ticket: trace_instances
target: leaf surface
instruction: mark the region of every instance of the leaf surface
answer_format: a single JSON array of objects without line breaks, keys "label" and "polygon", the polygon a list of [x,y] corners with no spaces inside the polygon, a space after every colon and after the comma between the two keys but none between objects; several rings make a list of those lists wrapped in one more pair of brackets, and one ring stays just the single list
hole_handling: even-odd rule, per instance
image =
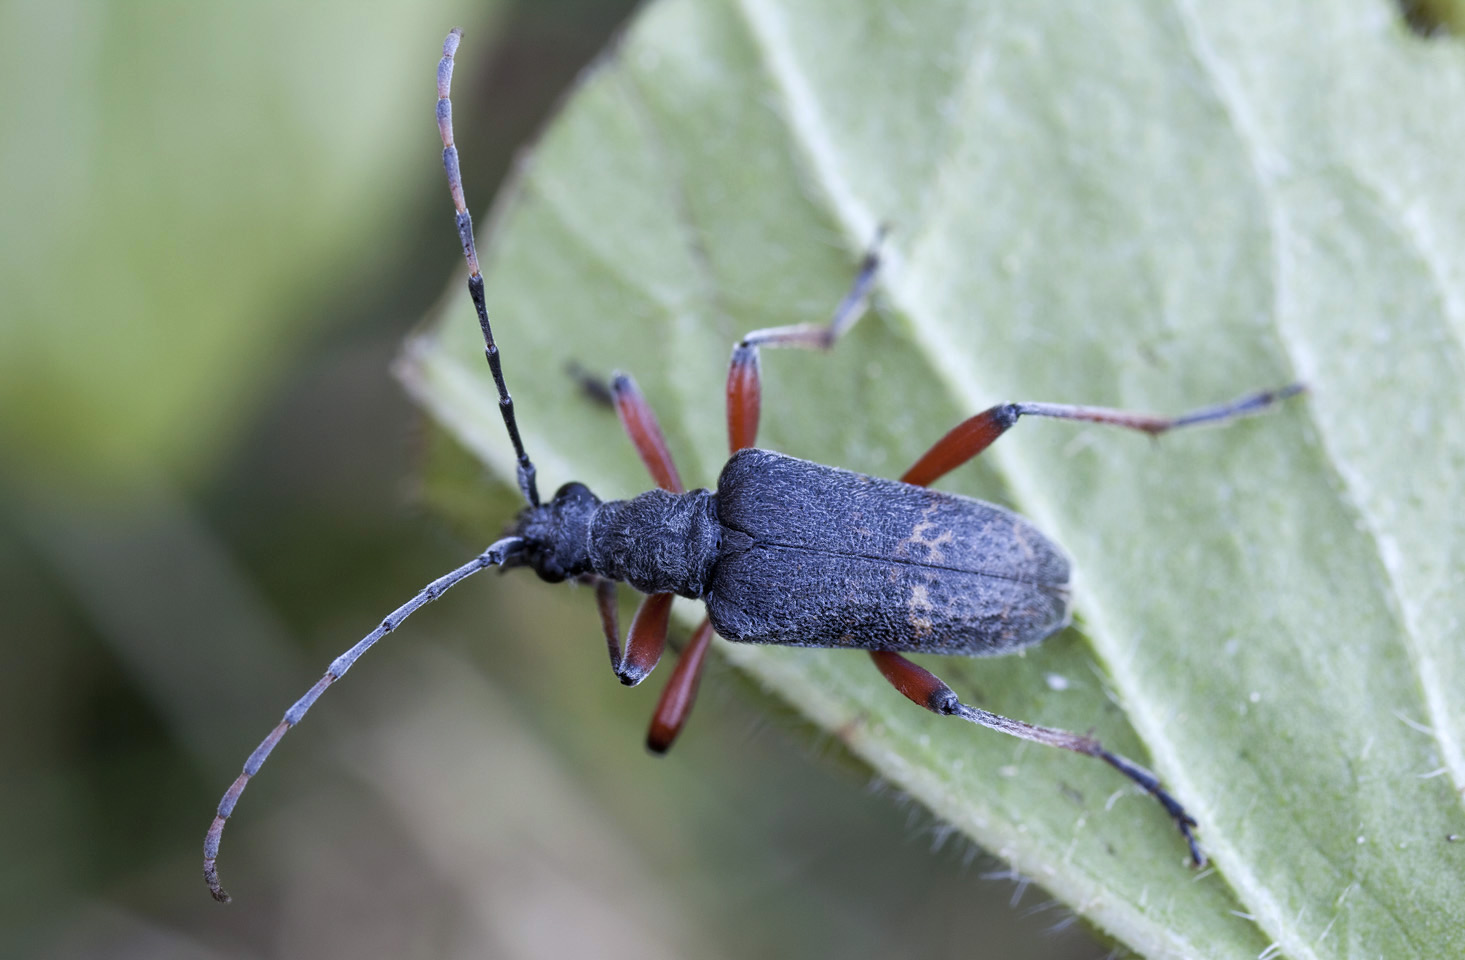
[{"label": "leaf surface", "polygon": [[[1465,111],[1465,57],[1458,45],[1410,35],[1387,3],[1011,5],[659,0],[582,84],[505,195],[485,239],[488,298],[527,440],[546,491],[577,478],[605,497],[627,497],[650,485],[612,418],[588,406],[560,370],[565,362],[633,371],[658,412],[686,479],[711,486],[726,454],[721,393],[729,347],[747,329],[826,317],[880,223],[891,224],[876,309],[828,356],[765,350],[762,445],[810,459],[895,477],[952,424],[999,400],[1041,400],[1177,412],[1300,378],[1312,391],[1271,416],[1149,440],[1114,430],[1035,420],[940,485],[1011,505],[1032,517],[1075,557],[1078,624],[1022,658],[929,661],[966,699],[1011,717],[1096,733],[1111,747],[1152,765],[1195,814],[1216,869],[1194,875],[1164,812],[1103,765],[927,715],[892,692],[861,654],[721,645],[721,649],[935,811],[1136,950],[1154,957],[1442,957],[1465,953],[1465,841],[1465,669],[1465,520],[1455,505],[1465,460]],[[504,478],[513,466],[467,301],[455,283],[442,322],[410,343],[403,374],[435,416]]]}]

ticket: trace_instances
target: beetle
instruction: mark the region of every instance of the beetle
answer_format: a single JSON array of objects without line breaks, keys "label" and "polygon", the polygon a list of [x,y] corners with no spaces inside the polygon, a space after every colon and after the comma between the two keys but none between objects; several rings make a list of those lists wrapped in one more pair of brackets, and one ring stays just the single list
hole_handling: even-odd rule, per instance
[{"label": "beetle", "polygon": [[[654,413],[630,376],[587,385],[610,402],[657,487],[632,499],[602,501],[581,482],[566,483],[546,503],[539,497],[535,467],[525,449],[491,328],[453,134],[450,88],[460,31],[454,29],[445,41],[437,76],[437,118],[457,229],[502,419],[515,453],[518,486],[527,504],[505,537],[462,566],[435,580],[339,657],[254,750],[219,804],[204,843],[204,877],[215,899],[229,900],[218,879],[217,860],[222,832],[244,789],[282,737],[360,656],[420,608],[469,576],[488,567],[528,567],[545,581],[592,583],[612,668],[623,684],[636,686],[656,667],[665,646],[673,596],[703,601],[707,614],[680,655],[653,715],[646,743],[655,754],[667,751],[688,719],[712,634],[737,642],[865,650],[897,691],[929,711],[1103,760],[1155,797],[1175,823],[1197,868],[1206,861],[1194,833],[1196,822],[1148,769],[1106,748],[1094,737],[1009,719],[965,703],[933,673],[905,658],[905,652],[983,657],[1010,654],[1038,643],[1071,621],[1070,562],[1063,550],[1020,515],[991,504],[928,486],[982,452],[1023,417],[1045,417],[1111,425],[1151,434],[1259,413],[1304,390],[1298,383],[1170,418],[1106,408],[1046,403],[1000,403],[956,425],[896,481],[873,477],[755,447],[761,410],[760,348],[787,347],[829,351],[861,316],[878,278],[880,235],[860,264],[851,287],[827,323],[753,330],[734,346],[725,388],[730,455],[713,491],[685,489]],[[619,582],[646,594],[621,645],[615,594]]]}]

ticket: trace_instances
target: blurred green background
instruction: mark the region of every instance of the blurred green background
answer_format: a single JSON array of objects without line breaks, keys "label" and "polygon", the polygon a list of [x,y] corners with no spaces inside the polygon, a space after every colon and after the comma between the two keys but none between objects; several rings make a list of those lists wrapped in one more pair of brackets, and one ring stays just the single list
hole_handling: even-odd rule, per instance
[{"label": "blurred green background", "polygon": [[[249,750],[330,660],[396,604],[499,533],[444,529],[413,481],[423,457],[455,455],[410,406],[388,371],[401,339],[462,269],[438,162],[432,75],[447,26],[466,28],[455,94],[468,195],[480,219],[513,158],[628,14],[627,0],[181,3],[5,2],[0,2],[0,601],[0,954],[7,957],[1104,956],[1068,914],[871,779],[855,762],[716,662],[711,666],[694,726],[667,761],[648,757],[640,744],[658,684],[627,693],[607,671],[589,593],[547,588],[528,576],[482,577],[418,618],[332,692],[251,789],[226,835],[220,867],[236,903],[214,905],[199,879],[200,843],[214,805]],[[513,496],[485,478],[482,497],[507,519]]]}]

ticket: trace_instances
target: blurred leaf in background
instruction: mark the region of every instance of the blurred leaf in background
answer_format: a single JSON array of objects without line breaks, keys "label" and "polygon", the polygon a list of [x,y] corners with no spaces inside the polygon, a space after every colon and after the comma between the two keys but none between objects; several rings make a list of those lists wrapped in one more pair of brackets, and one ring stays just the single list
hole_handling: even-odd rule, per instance
[{"label": "blurred leaf in background", "polygon": [[38,483],[86,484],[114,492],[157,476],[194,477],[237,437],[245,419],[278,384],[286,363],[334,313],[352,265],[399,241],[388,229],[423,200],[420,156],[431,128],[403,124],[421,109],[420,45],[408,42],[476,9],[473,25],[489,24],[493,6],[448,0],[427,3],[12,3],[0,5],[0,82],[8,105],[0,117],[6,224],[0,240],[0,282],[8,297],[0,328],[0,440],[8,463]]},{"label": "blurred leaf in background", "polygon": [[[1465,52],[1455,40],[1412,33],[1390,3],[942,4],[662,0],[645,8],[611,58],[581,86],[502,201],[484,251],[489,304],[542,487],[582,479],[604,497],[625,497],[649,485],[629,444],[555,373],[569,360],[635,371],[691,481],[711,485],[725,456],[721,386],[729,346],[746,330],[826,316],[881,222],[893,222],[876,311],[831,356],[765,355],[764,446],[891,477],[958,420],[996,401],[1030,399],[1176,411],[1301,378],[1313,392],[1272,416],[1162,441],[1052,423],[1026,424],[943,485],[1023,509],[1076,555],[1079,625],[1022,659],[934,664],[967,698],[1011,717],[1098,733],[1116,749],[1151,760],[1198,817],[1215,869],[1194,875],[1163,811],[1102,766],[913,711],[858,654],[723,645],[724,653],[841,738],[878,770],[1131,947],[1154,957],[1439,957],[1465,954],[1465,806],[1465,528],[1456,509],[1465,457],[1465,166]],[[454,285],[445,322],[411,344],[405,379],[442,424],[505,478],[513,469],[470,310]]]}]

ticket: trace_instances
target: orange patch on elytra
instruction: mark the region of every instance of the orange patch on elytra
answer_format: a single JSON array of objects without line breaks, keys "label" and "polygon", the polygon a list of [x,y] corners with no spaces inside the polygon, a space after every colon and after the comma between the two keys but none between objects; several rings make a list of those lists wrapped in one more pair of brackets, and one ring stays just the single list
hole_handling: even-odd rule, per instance
[{"label": "orange patch on elytra", "polygon": [[[954,542],[955,538],[952,529],[943,529],[935,538],[928,538],[927,534],[936,528],[936,524],[924,519],[914,525],[910,536],[900,542],[896,548],[896,555],[901,556],[910,556],[910,547],[919,546],[926,548],[923,556],[911,558],[937,564],[944,562],[945,558],[941,548]],[[932,501],[923,512],[923,516],[930,516],[937,508],[938,504]]]},{"label": "orange patch on elytra", "polygon": [[933,630],[933,624],[930,619],[922,614],[930,611],[934,608],[925,585],[912,585],[912,592],[908,605],[908,621],[915,632],[915,636],[922,637],[929,635]]}]

